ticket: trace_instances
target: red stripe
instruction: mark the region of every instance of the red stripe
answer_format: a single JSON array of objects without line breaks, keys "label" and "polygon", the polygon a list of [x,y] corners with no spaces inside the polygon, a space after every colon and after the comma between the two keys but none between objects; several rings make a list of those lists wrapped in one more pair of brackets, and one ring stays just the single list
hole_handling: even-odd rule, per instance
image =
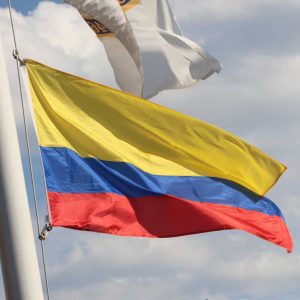
[{"label": "red stripe", "polygon": [[196,202],[182,199],[167,195],[165,196],[152,196],[140,198],[127,198],[121,195],[109,193],[93,194],[75,194],[48,192],[51,211],[52,225],[82,230],[106,233],[123,236],[160,237],[170,237],[228,229],[238,229],[246,231],[262,238],[287,249],[289,252],[292,251],[292,241],[286,225],[283,219],[277,216],[272,216],[259,212],[218,204]]}]

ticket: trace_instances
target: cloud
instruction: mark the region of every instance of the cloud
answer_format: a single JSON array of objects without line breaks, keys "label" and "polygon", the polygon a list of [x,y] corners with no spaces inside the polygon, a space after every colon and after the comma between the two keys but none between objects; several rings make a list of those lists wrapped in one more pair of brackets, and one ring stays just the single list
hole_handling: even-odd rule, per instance
[{"label": "cloud", "polygon": [[300,25],[300,21],[299,17],[300,9],[299,1],[289,1],[285,2],[281,1],[259,0],[245,0],[241,1],[237,0],[219,1],[221,0],[203,1],[189,1],[190,5],[185,5],[184,1],[173,0],[172,3],[184,33],[190,38],[198,42],[203,45],[223,63],[225,61],[234,68],[236,68],[237,60],[241,54],[245,57],[255,54],[259,54],[283,56],[291,53],[295,55],[299,53],[300,45],[297,29]]},{"label": "cloud", "polygon": [[[220,126],[255,144],[271,155],[287,164],[289,169],[269,195],[282,209],[295,240],[295,253],[288,255],[282,249],[248,234],[237,231],[219,232],[172,239],[157,240],[126,238],[55,228],[46,241],[46,250],[51,292],[53,299],[71,299],[75,300],[92,299],[157,299],[192,300],[273,299],[299,300],[300,259],[299,248],[299,229],[298,179],[300,175],[299,140],[300,111],[298,106],[300,57],[298,43],[295,39],[295,15],[299,16],[299,1],[236,0],[184,1],[172,0],[187,35],[197,41],[204,41],[206,47],[220,59],[224,67],[221,73],[188,89],[164,92],[152,100],[159,103]],[[103,48],[75,10],[69,6],[45,1],[27,16],[14,12],[14,18],[19,47],[23,57],[29,57],[71,73],[110,85],[116,86],[111,68],[108,62]],[[0,31],[4,38],[10,79],[21,133],[21,127],[15,64],[11,57],[12,41],[7,9],[0,9]],[[34,152],[34,162],[38,161],[38,153]],[[36,170],[37,179],[42,170]],[[0,299],[4,293],[0,288]],[[39,196],[43,192],[39,186]],[[43,214],[45,208],[41,203]]]},{"label": "cloud", "polygon": [[174,7],[176,14],[179,18],[192,19],[196,20],[201,19],[207,21],[218,21],[240,19],[246,17],[252,16],[261,10],[266,8],[269,9],[275,8],[279,10],[285,9],[286,6],[289,9],[295,8],[299,9],[300,7],[299,1],[295,0],[278,1],[266,0],[245,0],[241,1],[237,0],[202,0],[204,1],[191,0],[187,6],[183,1],[177,0],[171,0],[171,2]]},{"label": "cloud", "polygon": [[[105,52],[102,46],[94,36],[94,33],[90,30],[76,10],[70,6],[45,1],[40,3],[38,7],[27,16],[21,14],[14,11],[13,15],[15,26],[18,45],[22,57],[35,59],[51,66],[63,69],[70,72],[112,85],[115,85],[113,74],[107,60]],[[13,60],[10,55],[13,48],[12,38],[7,9],[0,9],[0,13],[1,27],[0,31],[3,35],[4,43],[7,47],[6,54],[10,73],[14,74],[14,69]]]},{"label": "cloud", "polygon": [[[123,294],[124,299],[206,299],[242,299],[242,295],[246,295],[245,299],[277,299],[275,295],[290,294],[296,293],[300,271],[298,267],[300,258],[299,253],[290,256],[277,252],[275,248],[270,251],[267,246],[254,237],[249,238],[256,247],[250,247],[244,234],[238,232],[224,233],[212,233],[207,235],[161,240],[146,240],[114,238],[92,234],[88,237],[73,232],[68,239],[73,247],[68,253],[70,257],[65,257],[64,262],[60,269],[51,270],[51,282],[55,284],[55,299],[62,299],[67,296],[69,291],[77,299],[95,299],[99,298],[120,299]],[[56,234],[56,243],[60,244],[63,237]],[[58,265],[61,257],[53,265]]]}]

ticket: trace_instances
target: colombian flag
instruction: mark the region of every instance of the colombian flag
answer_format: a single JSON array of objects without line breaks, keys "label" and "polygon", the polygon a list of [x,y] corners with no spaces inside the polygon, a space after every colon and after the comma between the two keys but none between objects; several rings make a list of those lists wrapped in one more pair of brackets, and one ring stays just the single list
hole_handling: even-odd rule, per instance
[{"label": "colombian flag", "polygon": [[51,214],[51,225],[125,236],[160,237],[170,237],[228,229],[238,229],[246,231],[292,251],[292,241],[282,214],[276,205],[268,199],[264,195],[275,183],[286,168],[256,148],[227,132],[204,122],[145,100],[113,89],[51,68],[31,60],[26,61],[33,104],[34,117],[44,168]]}]

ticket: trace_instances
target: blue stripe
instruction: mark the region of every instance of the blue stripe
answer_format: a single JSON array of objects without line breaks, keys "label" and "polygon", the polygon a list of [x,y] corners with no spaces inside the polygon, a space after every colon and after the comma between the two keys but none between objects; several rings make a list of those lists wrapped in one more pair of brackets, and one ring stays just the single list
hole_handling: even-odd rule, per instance
[{"label": "blue stripe", "polygon": [[172,195],[180,198],[194,201],[227,205],[261,212],[270,215],[282,216],[281,212],[273,202],[266,198],[260,196],[233,182],[224,179],[201,176],[171,176],[153,175],[143,171],[131,164],[123,162],[116,162],[104,161],[94,158],[83,158],[68,148],[59,148],[41,147],[42,158],[45,170],[46,180],[48,191],[66,193],[99,193],[103,192],[119,194],[132,198],[151,196]]}]

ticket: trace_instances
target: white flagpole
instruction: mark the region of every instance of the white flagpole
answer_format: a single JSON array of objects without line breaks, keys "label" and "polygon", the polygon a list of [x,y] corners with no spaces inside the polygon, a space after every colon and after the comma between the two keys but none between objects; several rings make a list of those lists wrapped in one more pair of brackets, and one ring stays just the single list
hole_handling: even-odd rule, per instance
[{"label": "white flagpole", "polygon": [[34,239],[27,195],[16,128],[14,115],[3,51],[1,37],[0,38],[0,247],[1,263],[6,296],[7,300],[44,300]]}]

